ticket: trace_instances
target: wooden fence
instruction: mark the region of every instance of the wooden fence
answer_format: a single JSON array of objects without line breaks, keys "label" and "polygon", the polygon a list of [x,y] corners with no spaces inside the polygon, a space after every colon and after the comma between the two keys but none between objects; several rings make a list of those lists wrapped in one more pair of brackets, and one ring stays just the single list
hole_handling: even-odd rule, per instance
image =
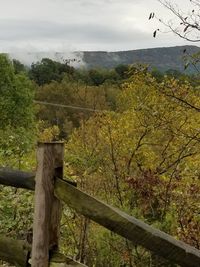
[{"label": "wooden fence", "polygon": [[4,236],[0,236],[0,259],[19,266],[25,267],[30,265],[34,267],[61,266],[85,266],[82,264],[74,261],[59,253],[59,240],[61,209],[61,201],[65,203],[77,212],[91,219],[101,225],[138,245],[140,245],[147,249],[164,258],[185,267],[200,267],[200,251],[195,248],[175,239],[171,236],[150,226],[135,218],[119,210],[92,197],[76,188],[74,183],[63,179],[63,163],[64,147],[63,143],[41,143],[38,145],[37,156],[38,164],[36,174],[27,172],[17,171],[0,168],[0,184],[31,190],[35,190],[35,203],[33,229],[33,241],[31,246],[25,242],[11,239]]}]

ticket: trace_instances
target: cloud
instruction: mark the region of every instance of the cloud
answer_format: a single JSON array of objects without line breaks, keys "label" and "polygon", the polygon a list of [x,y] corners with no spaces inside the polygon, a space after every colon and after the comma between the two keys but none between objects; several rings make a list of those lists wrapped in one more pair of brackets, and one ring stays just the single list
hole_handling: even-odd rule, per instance
[{"label": "cloud", "polygon": [[124,29],[123,27],[119,27],[115,25],[106,25],[105,23],[97,24],[80,23],[72,24],[63,24],[54,22],[46,21],[36,21],[38,22],[27,20],[4,20],[0,19],[0,40],[6,41],[5,40],[13,42],[29,40],[36,41],[54,40],[61,41],[65,41],[67,40],[74,43],[79,42],[85,43],[86,42],[93,42],[104,43],[106,42],[114,44],[117,42],[121,43],[132,42],[136,37],[144,39],[148,34],[138,29]]},{"label": "cloud", "polygon": [[79,67],[84,66],[85,64],[83,60],[83,54],[82,52],[78,52],[62,51],[62,53],[56,53],[52,51],[50,52],[34,52],[26,51],[18,49],[15,49],[15,51],[8,54],[11,59],[16,59],[20,61],[22,63],[27,66],[29,66],[33,63],[35,63],[40,61],[44,58],[49,58],[56,61],[61,62],[65,62],[66,60],[70,60],[69,62],[70,66]]},{"label": "cloud", "polygon": [[0,0],[1,9],[0,10],[0,51],[15,49],[33,49],[45,51],[66,49],[75,50],[121,50],[152,47],[164,45],[174,45],[184,42],[171,35],[170,38],[160,35],[155,39],[152,38],[152,33],[157,27],[156,21],[148,22],[148,16],[151,11],[158,11],[160,15],[166,15],[166,11],[159,4],[157,0],[76,0],[71,1],[61,0],[20,0],[16,1],[12,0]]}]

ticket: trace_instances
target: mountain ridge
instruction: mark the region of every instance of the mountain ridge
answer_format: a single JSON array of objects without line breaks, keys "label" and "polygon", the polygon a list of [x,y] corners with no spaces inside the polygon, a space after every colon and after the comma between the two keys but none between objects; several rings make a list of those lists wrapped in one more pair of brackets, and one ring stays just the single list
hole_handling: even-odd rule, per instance
[{"label": "mountain ridge", "polygon": [[[69,64],[75,68],[86,67],[87,69],[96,68],[105,68],[110,69],[122,64],[124,65],[137,64],[148,64],[151,70],[155,68],[162,72],[170,69],[177,70],[181,72],[185,71],[185,62],[182,57],[187,54],[182,52],[186,50],[188,54],[194,54],[200,52],[200,47],[193,45],[183,45],[185,46],[161,47],[140,49],[120,51],[85,51],[63,52],[30,52],[10,53],[9,56],[13,59],[17,59],[29,67],[33,62],[35,63],[39,61],[43,58],[49,58],[53,60],[63,62],[66,60],[70,62]],[[190,73],[196,72],[192,66],[189,66],[185,72]]]},{"label": "mountain ridge", "polygon": [[[183,59],[184,53],[185,48],[188,54],[192,54],[200,52],[200,47],[192,45],[184,45],[186,46],[163,47],[142,49],[122,51],[111,52],[103,51],[83,51],[83,61],[88,68],[96,68],[100,67],[107,68],[111,68],[115,67],[120,64],[132,64],[137,63],[148,64],[152,68],[156,68],[161,71],[165,71],[169,69],[174,69],[182,72],[184,69],[185,63]],[[191,66],[187,71],[192,72]]]}]

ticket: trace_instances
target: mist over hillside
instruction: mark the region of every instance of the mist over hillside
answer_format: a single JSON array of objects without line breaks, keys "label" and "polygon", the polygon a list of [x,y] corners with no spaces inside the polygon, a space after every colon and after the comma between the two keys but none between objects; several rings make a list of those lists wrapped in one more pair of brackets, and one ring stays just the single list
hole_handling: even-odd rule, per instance
[{"label": "mist over hillside", "polygon": [[[148,64],[152,68],[156,68],[161,71],[165,71],[169,69],[172,69],[180,71],[184,71],[184,66],[185,64],[183,58],[184,54],[183,52],[186,48],[187,54],[192,54],[200,52],[200,48],[196,46],[191,46],[187,46],[165,47],[144,49],[124,51],[111,52],[101,51],[91,51],[69,52],[23,52],[11,53],[10,57],[20,60],[24,64],[28,66],[34,62],[38,62],[43,58],[49,58],[60,62],[64,62],[65,60],[69,60],[69,64],[77,68],[81,67],[92,68],[107,68],[109,69],[115,67],[120,64],[128,64],[141,63]],[[191,65],[186,71],[191,73],[195,71]]]},{"label": "mist over hillside", "polygon": [[15,59],[19,60],[22,63],[27,66],[29,66],[33,63],[39,62],[40,61],[44,58],[48,58],[58,62],[62,62],[68,61],[70,65],[76,68],[81,67],[79,66],[83,66],[86,64],[83,62],[83,58],[84,58],[83,52],[69,52],[71,51],[59,52],[50,51],[44,52],[30,52],[24,51],[26,52],[20,51],[13,52],[8,54],[11,59]]},{"label": "mist over hillside", "polygon": [[[181,71],[184,71],[184,66],[185,64],[183,58],[184,54],[183,52],[186,48],[187,54],[192,54],[200,52],[200,48],[196,46],[178,46],[174,47],[167,47],[155,48],[136,50],[125,51],[113,52],[99,52],[101,51],[91,52],[90,51],[82,53],[84,54],[83,60],[88,68],[96,67],[100,67],[111,68],[116,66],[120,64],[126,64],[143,63],[147,64],[152,68],[156,68],[161,71],[165,71],[169,69],[173,69]],[[192,72],[195,71],[191,67],[187,71]]]}]

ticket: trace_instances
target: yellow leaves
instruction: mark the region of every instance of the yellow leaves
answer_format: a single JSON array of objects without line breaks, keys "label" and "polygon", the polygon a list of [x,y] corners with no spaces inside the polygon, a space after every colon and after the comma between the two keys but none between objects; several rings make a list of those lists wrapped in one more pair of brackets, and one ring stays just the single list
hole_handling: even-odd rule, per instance
[{"label": "yellow leaves", "polygon": [[[117,101],[117,111],[97,113],[87,121],[84,120],[80,128],[75,131],[66,146],[66,157],[68,164],[67,173],[74,176],[89,193],[117,206],[121,197],[123,204],[123,209],[143,217],[147,220],[159,222],[158,226],[184,239],[184,231],[178,229],[181,219],[185,226],[187,236],[185,240],[194,245],[192,240],[199,235],[195,231],[197,223],[197,215],[199,211],[197,195],[199,190],[200,164],[200,113],[173,98],[174,94],[200,106],[200,93],[193,90],[189,84],[179,82],[174,79],[164,81],[162,85],[156,82],[148,76],[137,74],[128,82],[124,85]],[[193,215],[193,217],[189,218],[188,212]],[[192,221],[188,223],[188,218]]]},{"label": "yellow leaves", "polygon": [[[195,179],[200,176],[200,112],[187,107],[172,97],[175,95],[186,98],[193,103],[198,103],[200,98],[196,92],[192,89],[188,83],[181,83],[174,79],[166,80],[160,85],[148,75],[138,73],[129,81],[125,83],[117,101],[117,112],[106,112],[97,114],[88,120],[83,122],[80,128],[75,131],[71,139],[67,145],[66,153],[70,154],[69,163],[79,174],[81,178],[86,172],[88,181],[98,179],[98,185],[102,192],[98,190],[97,194],[104,192],[105,188],[116,198],[116,178],[121,187],[127,189],[128,186],[126,182],[126,177],[141,177],[143,172],[148,171],[156,173],[166,185],[172,182],[169,186],[169,194],[173,192],[173,185],[181,181],[181,187],[178,189],[181,193],[187,180],[191,183],[192,176]],[[161,188],[165,192],[166,188]],[[168,195],[165,200],[168,201]]]},{"label": "yellow leaves", "polygon": [[38,140],[42,142],[49,142],[58,140],[60,132],[59,128],[57,128],[59,127],[55,125],[51,127],[49,127],[44,129],[39,133]]},{"label": "yellow leaves", "polygon": [[[108,112],[96,115],[81,127],[73,136],[73,143],[77,146],[76,150],[77,154],[81,146],[81,153],[97,153],[102,159],[106,159],[107,165],[111,164],[113,155],[122,172],[126,172],[127,161],[129,161],[132,153],[133,159],[131,164],[135,165],[138,159],[144,168],[156,169],[161,164],[163,168],[167,168],[175,163],[183,153],[182,151],[189,153],[193,151],[189,149],[194,147],[194,142],[190,142],[189,139],[196,134],[200,126],[200,113],[182,107],[178,102],[163,93],[168,92],[176,92],[189,95],[194,96],[194,92],[190,92],[190,86],[187,82],[182,84],[175,79],[165,80],[162,85],[159,84],[147,74],[139,73],[130,81],[125,83],[122,91],[118,99],[118,108],[119,112]],[[137,160],[134,155],[137,155]]]}]

